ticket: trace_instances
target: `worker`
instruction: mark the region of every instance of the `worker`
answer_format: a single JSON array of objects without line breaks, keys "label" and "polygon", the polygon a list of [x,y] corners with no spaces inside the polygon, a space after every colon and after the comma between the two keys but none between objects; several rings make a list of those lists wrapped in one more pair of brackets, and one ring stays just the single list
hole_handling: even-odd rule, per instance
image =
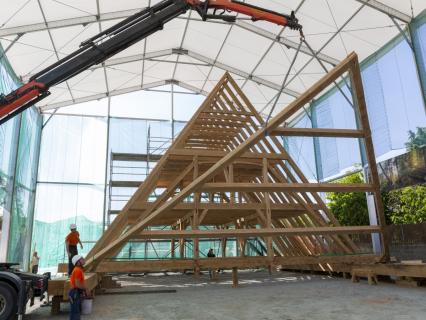
[{"label": "worker", "polygon": [[81,306],[82,299],[84,299],[84,296],[89,297],[90,293],[89,289],[85,286],[85,277],[83,267],[85,262],[84,258],[80,255],[73,255],[72,262],[74,266],[70,279],[70,284],[71,288],[69,292],[70,310],[70,320],[80,320]]},{"label": "worker", "polygon": [[76,255],[78,255],[77,244],[80,244],[81,249],[83,249],[83,246],[80,240],[80,237],[76,224],[71,224],[70,227],[70,232],[67,236],[65,240],[65,246],[66,248],[69,261],[68,268],[68,273],[70,276],[73,270],[74,266],[72,262],[72,258]]},{"label": "worker", "polygon": [[33,274],[37,274],[38,272],[39,263],[40,257],[39,258],[38,254],[36,250],[33,254],[31,262],[31,271]]},{"label": "worker", "polygon": [[[213,258],[216,257],[216,256],[212,248],[210,248],[207,254],[208,259],[209,258]],[[212,270],[212,268],[209,268],[209,278],[211,279],[215,278],[215,271]]]}]

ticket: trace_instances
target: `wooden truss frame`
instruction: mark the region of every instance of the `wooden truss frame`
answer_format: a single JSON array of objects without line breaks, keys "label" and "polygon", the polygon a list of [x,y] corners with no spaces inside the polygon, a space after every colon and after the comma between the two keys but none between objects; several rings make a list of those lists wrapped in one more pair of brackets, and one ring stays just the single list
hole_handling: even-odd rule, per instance
[{"label": "wooden truss frame", "polygon": [[[352,53],[329,73],[266,124],[229,74],[225,74],[162,158],[87,256],[86,265],[90,270],[100,272],[132,272],[171,269],[197,269],[205,267],[257,267],[255,266],[360,263],[379,261],[388,258],[387,243],[384,232],[385,220],[374,153],[357,55]],[[277,136],[296,136],[358,138],[365,150],[369,171],[370,183],[356,184],[310,183],[285,149]],[[308,103],[347,72],[350,80],[358,129],[312,128],[288,128],[283,125]],[[341,227],[318,193],[327,191],[348,192],[361,191],[374,194],[379,226],[365,226]],[[114,257],[129,240],[170,239],[172,256],[176,256],[175,252],[176,242],[180,245],[179,259],[148,261],[112,261]],[[199,240],[203,238],[221,239],[223,249],[229,236],[238,239],[239,257],[226,258],[224,250],[221,258],[211,259],[200,259]],[[381,233],[382,255],[362,255],[349,234]],[[257,237],[265,244],[266,256],[244,257],[245,240],[249,237]],[[193,239],[192,259],[184,259],[184,239]],[[152,226],[170,226],[167,230],[158,231],[152,230]],[[150,197],[157,190],[162,191],[153,202]],[[214,226],[215,229],[200,229],[201,226]]]}]

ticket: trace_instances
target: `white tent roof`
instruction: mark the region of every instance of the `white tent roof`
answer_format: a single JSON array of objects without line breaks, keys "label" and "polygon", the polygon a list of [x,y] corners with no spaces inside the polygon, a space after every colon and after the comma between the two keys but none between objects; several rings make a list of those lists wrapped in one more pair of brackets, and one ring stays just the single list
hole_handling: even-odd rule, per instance
[{"label": "white tent roof", "polygon": [[[42,110],[50,109],[172,83],[193,91],[205,94],[211,90],[226,69],[235,77],[255,106],[260,110],[264,109],[281,87],[299,43],[299,33],[265,22],[253,22],[242,19],[233,24],[218,21],[202,22],[196,12],[190,12],[164,25],[164,29],[111,58],[102,66],[95,67],[51,89],[52,94],[37,105]],[[0,14],[0,40],[15,71],[23,80],[77,49],[81,42],[145,7],[160,1],[138,0],[16,0],[3,2]],[[307,41],[329,69],[352,51],[356,51],[363,60],[399,33],[397,24],[402,28],[415,16],[426,8],[426,0],[249,0],[245,2],[272,10],[289,14],[293,10],[297,10],[297,16],[304,29]],[[287,104],[325,73],[307,47],[302,48],[290,73],[288,84],[280,99],[281,106]]]}]

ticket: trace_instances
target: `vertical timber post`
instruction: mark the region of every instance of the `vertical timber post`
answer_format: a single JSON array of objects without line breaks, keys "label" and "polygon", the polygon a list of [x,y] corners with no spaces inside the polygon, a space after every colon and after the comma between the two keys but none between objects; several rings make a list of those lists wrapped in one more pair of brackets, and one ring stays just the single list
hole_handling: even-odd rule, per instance
[{"label": "vertical timber post", "polygon": [[[194,206],[192,224],[192,230],[198,230],[199,228],[199,210],[200,194],[199,192],[195,192],[193,202],[194,200]],[[193,259],[194,259],[196,263],[195,262],[194,276],[199,278],[200,274],[200,269],[197,262],[198,262],[199,256],[199,240],[198,238],[194,238],[193,243]],[[193,178],[194,180],[198,177],[199,173],[199,167],[198,156],[194,156],[194,167]]]},{"label": "vertical timber post", "polygon": [[232,270],[232,282],[233,282],[232,286],[233,288],[237,288],[238,286],[238,269],[237,267],[233,267]]},{"label": "vertical timber post", "polygon": [[[265,213],[266,223],[265,228],[267,229],[272,228],[271,212],[270,199],[269,192],[264,192],[265,206]],[[273,251],[272,241],[272,237],[266,237],[267,252],[268,260],[268,268],[270,275],[272,272],[272,263],[274,254]],[[268,183],[268,162],[267,158],[263,158],[263,164],[262,168],[263,176],[263,183]]]},{"label": "vertical timber post", "polygon": [[364,139],[368,164],[370,170],[371,180],[374,190],[374,197],[377,213],[379,225],[381,229],[382,255],[382,259],[385,261],[389,261],[389,252],[388,239],[385,228],[386,224],[383,204],[380,191],[380,183],[379,181],[377,167],[369,122],[362,82],[360,68],[357,59],[352,61],[349,71],[352,83],[352,87],[354,91],[355,105],[359,114],[360,123],[364,134]]}]

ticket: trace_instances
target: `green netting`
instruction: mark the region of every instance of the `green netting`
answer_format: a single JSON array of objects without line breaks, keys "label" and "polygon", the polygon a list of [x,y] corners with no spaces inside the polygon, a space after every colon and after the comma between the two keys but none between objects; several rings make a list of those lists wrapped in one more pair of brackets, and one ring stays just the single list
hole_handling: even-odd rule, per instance
[{"label": "green netting", "polygon": [[18,146],[17,158],[15,172],[15,179],[10,229],[11,231],[9,238],[8,260],[22,263],[22,266],[27,266],[29,260],[31,241],[31,234],[33,218],[36,181],[38,162],[39,147],[41,131],[41,116],[33,109],[28,109],[21,115],[21,122]]},{"label": "green netting", "polygon": [[[7,245],[7,256],[1,258],[8,261],[20,263],[23,268],[27,268],[30,253],[31,233],[34,208],[35,186],[37,173],[39,145],[41,132],[41,117],[35,108],[31,108],[0,126],[0,204],[3,214],[9,216],[9,226],[2,225],[2,228],[9,228],[9,237]],[[0,45],[0,93],[7,94],[18,86],[20,82],[7,60],[3,50]]]},{"label": "green netting", "polygon": [[88,253],[102,233],[102,223],[97,223],[89,220],[83,216],[79,216],[76,218],[72,217],[70,218],[50,223],[44,222],[37,220],[34,221],[34,229],[32,243],[32,248],[37,251],[40,258],[40,268],[47,269],[51,269],[52,272],[56,272],[57,265],[62,262],[66,262],[68,258],[67,259],[65,248],[65,238],[69,231],[69,226],[72,222],[77,224],[81,239],[83,243],[83,250],[79,249],[79,253],[84,255]]},{"label": "green netting", "polygon": [[[15,164],[17,141],[19,134],[19,117],[18,117],[0,126],[0,205],[4,211],[10,212],[11,208],[11,196],[13,188],[13,180],[15,168]],[[12,90],[16,84],[8,72],[9,68],[9,65],[3,54],[3,50],[0,44],[0,94],[6,94]]]}]

